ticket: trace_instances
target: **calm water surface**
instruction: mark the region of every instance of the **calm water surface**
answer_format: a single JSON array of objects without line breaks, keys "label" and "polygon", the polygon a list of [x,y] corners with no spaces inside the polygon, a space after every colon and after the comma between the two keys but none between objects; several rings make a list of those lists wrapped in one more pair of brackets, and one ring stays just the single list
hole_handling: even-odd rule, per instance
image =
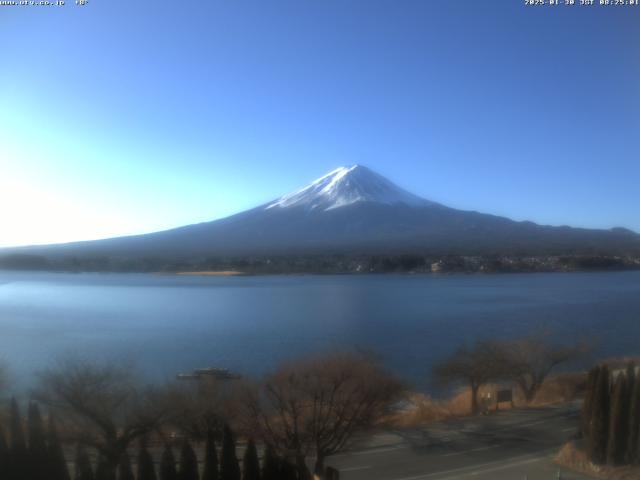
[{"label": "calm water surface", "polygon": [[253,376],[271,369],[280,361],[310,352],[347,348],[358,348],[377,351],[388,365],[420,388],[427,387],[430,367],[462,343],[485,337],[512,337],[547,328],[564,341],[587,335],[598,340],[597,356],[640,353],[640,272],[606,273],[430,276],[426,275],[334,276],[190,277],[129,274],[79,274],[0,272],[0,355],[10,364],[14,379],[29,379],[31,372],[41,370],[59,358],[71,354],[106,360],[117,358],[134,359],[140,370],[159,380],[171,378],[177,373],[205,366],[222,366]]}]

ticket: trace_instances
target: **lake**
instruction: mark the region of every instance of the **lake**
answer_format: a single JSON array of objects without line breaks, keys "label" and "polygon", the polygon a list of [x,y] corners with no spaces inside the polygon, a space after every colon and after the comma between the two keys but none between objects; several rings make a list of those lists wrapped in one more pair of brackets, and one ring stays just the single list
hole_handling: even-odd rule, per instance
[{"label": "lake", "polygon": [[21,387],[30,383],[34,373],[69,355],[102,360],[132,359],[140,370],[158,382],[198,367],[221,366],[253,377],[271,370],[281,361],[313,352],[354,348],[377,352],[388,366],[420,389],[427,389],[431,367],[461,344],[485,337],[514,337],[541,330],[550,330],[559,341],[569,341],[586,336],[597,340],[596,357],[640,353],[640,272],[470,275],[255,276],[239,277],[197,277],[142,274],[76,274],[20,272],[0,272],[0,355],[10,366],[13,379]]}]

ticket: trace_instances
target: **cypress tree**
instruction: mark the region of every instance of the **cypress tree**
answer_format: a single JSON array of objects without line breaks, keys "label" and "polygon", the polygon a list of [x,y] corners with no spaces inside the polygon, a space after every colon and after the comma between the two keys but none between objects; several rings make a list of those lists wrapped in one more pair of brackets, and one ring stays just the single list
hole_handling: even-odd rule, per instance
[{"label": "cypress tree", "polygon": [[325,468],[325,480],[339,480],[339,471],[333,467],[329,466]]},{"label": "cypress tree", "polygon": [[622,372],[617,375],[612,399],[609,435],[607,449],[607,463],[614,465],[620,465],[624,463],[627,452],[628,429],[629,423],[629,412],[627,384],[626,375]]},{"label": "cypress tree", "polygon": [[8,469],[9,455],[9,448],[5,437],[4,430],[0,427],[0,479],[7,479],[9,471]]},{"label": "cypress tree", "polygon": [[10,480],[21,480],[29,477],[30,471],[29,465],[28,450],[26,444],[22,425],[22,421],[17,401],[13,398],[11,402],[10,435],[9,461],[7,478]]},{"label": "cypress tree", "polygon": [[198,463],[197,457],[189,441],[186,438],[182,445],[179,466],[179,480],[199,480]]},{"label": "cypress tree", "polygon": [[627,390],[630,397],[635,387],[635,365],[633,362],[629,362],[626,370]]},{"label": "cypress tree", "polygon": [[262,464],[262,480],[279,480],[279,469],[278,460],[271,446],[267,445],[264,452]]},{"label": "cypress tree", "polygon": [[220,480],[240,480],[241,476],[240,468],[237,457],[235,443],[232,433],[228,425],[225,425],[223,431],[223,440],[220,473]]},{"label": "cypress tree", "polygon": [[640,444],[639,440],[640,434],[640,379],[636,374],[633,391],[631,395],[630,407],[629,435],[627,457],[627,463],[638,463],[640,460]]},{"label": "cypress tree", "polygon": [[94,475],[89,457],[86,451],[82,446],[78,446],[76,451],[75,468],[75,473],[74,480],[94,480],[95,476]]},{"label": "cypress tree", "polygon": [[137,480],[155,480],[157,479],[152,457],[147,449],[144,441],[140,443],[140,448],[138,456],[138,465]]},{"label": "cypress tree", "polygon": [[599,372],[599,367],[594,367],[589,371],[586,384],[585,392],[585,396],[582,409],[581,422],[581,432],[584,438],[588,438],[590,433],[590,426],[592,419],[593,412],[592,411],[594,397],[597,384],[597,380]]},{"label": "cypress tree", "polygon": [[48,454],[44,426],[38,405],[34,402],[30,402],[28,408],[28,414],[27,421],[29,461],[30,479],[35,480],[49,480],[50,468],[48,464]]},{"label": "cypress tree", "polygon": [[49,480],[70,480],[70,477],[65,456],[58,434],[54,417],[50,412],[48,420],[47,441],[48,445],[47,449],[47,453],[49,469]]},{"label": "cypress tree", "polygon": [[282,459],[280,463],[280,473],[278,478],[281,480],[297,480],[298,476],[296,467],[292,463],[286,459]]},{"label": "cypress tree", "polygon": [[24,436],[21,417],[18,404],[14,397],[11,402],[10,434],[11,438],[11,445],[10,450],[14,453],[20,453],[22,454],[27,451],[25,438]]},{"label": "cypress tree", "polygon": [[176,463],[174,455],[171,446],[167,444],[164,450],[161,458],[160,469],[160,480],[178,480],[178,475],[176,467]]},{"label": "cypress tree", "polygon": [[260,466],[256,447],[254,442],[251,438],[248,442],[243,459],[243,480],[260,480]]},{"label": "cypress tree", "polygon": [[120,461],[118,467],[118,480],[135,480],[135,478],[132,467],[130,458],[126,450],[121,456]]},{"label": "cypress tree", "polygon": [[101,453],[98,457],[95,474],[95,480],[116,480],[112,477],[114,477],[106,460]]},{"label": "cypress tree", "polygon": [[627,375],[620,373],[618,377],[613,395],[613,403],[611,413],[611,422],[609,438],[609,447],[607,453],[607,459],[610,464],[615,465],[623,465],[627,457],[627,443],[629,439],[629,417],[631,400],[628,387]]},{"label": "cypress tree", "polygon": [[629,456],[630,446],[629,442],[632,440],[631,428],[632,430],[631,422],[633,403],[632,403],[635,386],[636,377],[635,373],[636,367],[634,362],[630,362],[627,364],[626,375],[626,379],[627,383],[626,387],[627,395],[626,403],[627,407],[627,417],[628,421],[627,430],[627,436],[625,440],[625,446],[624,459],[623,463],[628,464],[633,463],[633,459]]},{"label": "cypress tree", "polygon": [[202,480],[219,480],[219,472],[217,452],[214,436],[212,431],[208,429],[205,450],[205,455],[204,468]]},{"label": "cypress tree", "polygon": [[602,464],[606,462],[606,457],[609,429],[610,397],[610,392],[609,371],[607,365],[602,365],[599,373],[595,392],[592,405],[592,417],[589,435],[587,445],[587,453],[589,458],[593,463]]}]

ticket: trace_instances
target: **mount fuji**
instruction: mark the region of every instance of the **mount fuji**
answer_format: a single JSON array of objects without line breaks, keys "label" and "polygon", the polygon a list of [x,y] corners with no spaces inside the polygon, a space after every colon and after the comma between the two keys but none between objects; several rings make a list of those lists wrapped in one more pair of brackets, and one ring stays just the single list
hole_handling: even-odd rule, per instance
[{"label": "mount fuji", "polygon": [[640,235],[622,228],[606,230],[545,226],[529,222],[518,222],[502,217],[450,208],[412,194],[364,166],[355,165],[336,169],[303,188],[255,208],[219,220],[148,234],[58,245],[6,249],[0,253],[19,253],[41,255],[47,257],[106,257],[122,259],[167,258],[179,260],[229,256],[300,255],[326,254],[396,254],[400,253],[480,255],[485,254],[516,255],[603,254],[640,254]]},{"label": "mount fuji", "polygon": [[416,196],[402,189],[383,177],[363,166],[356,165],[349,167],[341,167],[321,177],[307,186],[293,193],[286,195],[267,205],[265,209],[305,207],[310,210],[316,209],[326,211],[363,202],[375,203],[385,205],[398,205],[402,204],[415,207],[433,205],[434,203]]}]

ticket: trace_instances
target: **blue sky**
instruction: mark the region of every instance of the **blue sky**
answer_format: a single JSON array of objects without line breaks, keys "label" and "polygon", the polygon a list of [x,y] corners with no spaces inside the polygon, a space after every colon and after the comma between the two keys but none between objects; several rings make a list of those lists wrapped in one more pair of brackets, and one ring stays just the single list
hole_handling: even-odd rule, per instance
[{"label": "blue sky", "polygon": [[87,239],[152,231],[223,217],[287,193],[340,165],[365,164],[416,194],[448,205],[545,223],[607,228],[620,225],[640,231],[640,52],[640,7],[526,7],[521,1],[235,0],[196,2],[92,0],[84,7],[0,7],[0,79],[0,213],[2,246]]}]

